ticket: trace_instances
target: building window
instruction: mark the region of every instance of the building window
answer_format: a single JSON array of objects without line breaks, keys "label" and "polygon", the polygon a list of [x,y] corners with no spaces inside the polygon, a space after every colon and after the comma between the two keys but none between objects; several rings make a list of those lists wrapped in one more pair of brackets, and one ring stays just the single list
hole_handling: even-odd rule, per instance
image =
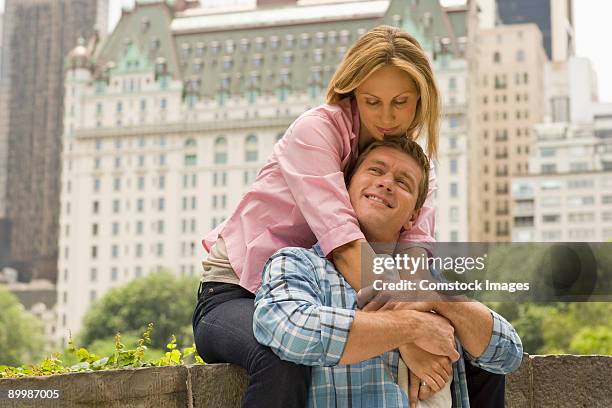
[{"label": "building window", "polygon": [[113,204],[112,209],[113,207],[113,213],[119,213],[120,209],[120,201],[118,199],[114,199],[116,200],[113,200]]},{"label": "building window", "polygon": [[214,164],[227,164],[228,155],[227,150],[228,149],[227,144],[227,140],[224,136],[220,136],[215,140],[214,147]]},{"label": "building window", "polygon": [[114,244],[111,247],[111,257],[114,258],[118,258],[119,254],[119,249],[118,245]]},{"label": "building window", "polygon": [[112,234],[113,236],[117,236],[119,233],[119,223],[117,222],[113,222],[112,225]]},{"label": "building window", "polygon": [[518,50],[516,54],[516,61],[519,62],[524,62],[525,58],[525,54],[523,50]]},{"label": "building window", "polygon": [[158,200],[158,209],[159,211],[163,211],[165,208],[165,199],[162,197],[161,196]]},{"label": "building window", "polygon": [[118,268],[116,267],[112,267],[111,270],[111,281],[116,281],[118,278]]},{"label": "building window", "polygon": [[136,224],[136,231],[137,235],[142,235],[143,233],[143,227],[144,225],[142,221],[138,221]]},{"label": "building window", "polygon": [[96,282],[97,278],[97,269],[95,268],[91,268],[90,271],[90,281],[92,282]]},{"label": "building window", "polygon": [[113,183],[113,187],[114,191],[120,191],[121,185],[121,179],[117,177],[115,177]]},{"label": "building window", "polygon": [[459,211],[458,207],[454,206],[451,206],[449,212],[449,218],[450,222],[458,222],[459,220]]},{"label": "building window", "polygon": [[254,162],[258,160],[258,143],[256,135],[251,134],[246,137],[245,144],[245,162]]},{"label": "building window", "polygon": [[450,184],[450,194],[451,198],[456,198],[458,195],[458,184],[455,182],[451,183]]},{"label": "building window", "polygon": [[457,174],[458,170],[458,164],[457,159],[451,159],[450,162],[450,173],[453,174]]},{"label": "building window", "polygon": [[501,61],[501,55],[500,53],[496,51],[493,56],[493,62],[496,63],[500,63]]}]

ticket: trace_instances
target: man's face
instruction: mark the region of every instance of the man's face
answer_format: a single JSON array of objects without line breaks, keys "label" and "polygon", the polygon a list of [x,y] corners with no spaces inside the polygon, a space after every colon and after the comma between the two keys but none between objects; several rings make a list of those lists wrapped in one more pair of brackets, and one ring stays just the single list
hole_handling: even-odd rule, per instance
[{"label": "man's face", "polygon": [[365,159],[355,172],[348,186],[349,196],[359,222],[367,240],[371,242],[383,242],[387,243],[397,241],[401,228],[410,229],[418,213],[414,209],[419,194],[418,190],[422,175],[422,171],[416,161],[409,155],[394,148],[383,146],[374,149],[368,153]]}]

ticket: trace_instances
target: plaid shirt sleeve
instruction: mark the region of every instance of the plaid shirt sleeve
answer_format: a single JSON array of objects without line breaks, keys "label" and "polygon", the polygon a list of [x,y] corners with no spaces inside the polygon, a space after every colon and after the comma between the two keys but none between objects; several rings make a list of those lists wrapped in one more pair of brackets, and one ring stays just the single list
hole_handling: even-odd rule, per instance
[{"label": "plaid shirt sleeve", "polygon": [[304,365],[319,366],[333,366],[337,365],[343,353],[351,324],[354,318],[355,310],[325,306],[322,285],[330,283],[321,281],[321,273],[325,273],[325,266],[316,264],[297,250],[285,249],[271,258],[265,266],[262,284],[256,295],[253,327],[256,339],[262,344],[270,347],[281,359]]},{"label": "plaid shirt sleeve", "polygon": [[491,338],[489,344],[481,356],[477,358],[473,357],[465,350],[464,351],[468,361],[472,364],[495,374],[508,374],[518,369],[522,361],[523,351],[522,343],[517,333],[511,324],[500,315],[491,310],[491,314],[493,319],[493,328]]}]

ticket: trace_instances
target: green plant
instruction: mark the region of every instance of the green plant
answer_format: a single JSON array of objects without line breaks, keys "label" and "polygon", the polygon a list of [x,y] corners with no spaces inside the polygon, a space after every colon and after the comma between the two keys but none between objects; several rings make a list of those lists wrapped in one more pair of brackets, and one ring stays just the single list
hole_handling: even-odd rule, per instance
[{"label": "green plant", "polygon": [[123,344],[120,332],[115,335],[114,351],[108,356],[102,357],[91,352],[85,347],[77,348],[71,336],[66,354],[79,360],[76,364],[68,365],[64,363],[64,359],[59,353],[44,359],[40,364],[15,367],[0,364],[0,378],[14,378],[32,376],[39,376],[77,372],[88,372],[113,369],[146,367],[159,366],[178,365],[189,363],[204,364],[203,360],[198,356],[194,345],[185,348],[181,351],[177,346],[174,334],[166,347],[168,351],[161,357],[153,359],[147,359],[146,354],[153,330],[153,324],[149,323],[134,349],[129,349]]}]

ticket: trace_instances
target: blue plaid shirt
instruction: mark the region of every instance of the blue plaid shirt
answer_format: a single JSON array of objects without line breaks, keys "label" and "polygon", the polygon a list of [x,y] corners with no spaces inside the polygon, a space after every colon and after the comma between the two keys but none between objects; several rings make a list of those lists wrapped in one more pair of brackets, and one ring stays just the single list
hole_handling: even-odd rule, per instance
[{"label": "blue plaid shirt", "polygon": [[[319,246],[315,245],[312,249],[296,248],[284,248],[275,253],[265,265],[262,285],[255,298],[254,335],[260,343],[270,347],[282,359],[300,364],[313,366],[311,383],[307,407],[409,407],[408,397],[397,384],[400,352],[396,349],[356,364],[338,365],[346,344],[349,331],[357,308],[355,291],[335,268],[333,264],[325,258]],[[515,330],[503,317],[492,311],[493,333],[488,347],[479,358],[472,357],[457,343],[461,358],[453,364],[453,407],[469,408],[469,402],[465,371],[465,360],[492,373],[506,374],[518,368],[522,358],[522,344]]]}]

